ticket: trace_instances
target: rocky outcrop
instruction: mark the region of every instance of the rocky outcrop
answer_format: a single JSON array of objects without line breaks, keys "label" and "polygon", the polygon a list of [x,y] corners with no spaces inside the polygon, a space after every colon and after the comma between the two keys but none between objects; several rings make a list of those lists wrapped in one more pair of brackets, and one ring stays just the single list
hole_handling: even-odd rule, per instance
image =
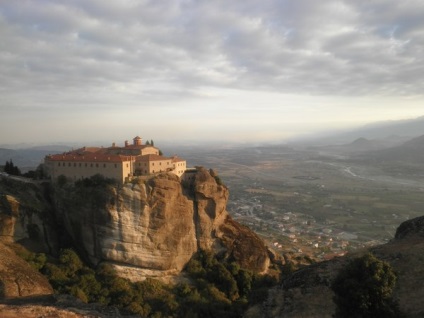
[{"label": "rocky outcrop", "polygon": [[0,183],[0,237],[2,241],[18,242],[39,252],[54,254],[58,250],[57,227],[55,216],[49,203],[44,196],[44,185],[3,178]]},{"label": "rocky outcrop", "polygon": [[183,187],[178,177],[172,174],[161,174],[152,178],[119,186],[92,187],[81,185],[71,185],[57,188],[54,196],[59,219],[63,220],[65,226],[77,245],[93,264],[106,261],[115,264],[119,271],[130,273],[127,277],[134,279],[141,279],[145,276],[161,277],[174,276],[180,272],[193,255],[200,249],[212,249],[221,254],[237,261],[244,267],[259,272],[265,272],[270,262],[266,246],[253,232],[233,221],[226,211],[228,196],[228,189],[222,185],[205,169],[198,169],[193,181]]},{"label": "rocky outcrop", "polygon": [[[302,317],[332,317],[335,311],[335,306],[333,300],[334,295],[330,287],[332,281],[340,270],[353,257],[361,256],[368,251],[363,250],[324,262],[305,267],[286,277],[283,281],[283,285],[269,290],[268,299],[263,303],[250,308],[244,317],[249,318]],[[424,229],[424,216],[403,223],[397,228],[395,239],[386,244],[370,248],[369,251],[378,258],[389,263],[397,275],[397,281],[394,291],[394,297],[399,303],[400,309],[406,317],[424,317],[424,307],[422,301],[424,297],[424,290],[422,282],[424,278],[424,241],[423,237]]]},{"label": "rocky outcrop", "polygon": [[59,295],[42,296],[8,299],[0,300],[0,317],[5,318],[40,317],[71,318],[118,318],[122,317],[129,318],[139,318],[139,315],[130,315],[128,314],[122,315],[116,307],[109,307],[96,303],[87,304],[76,298],[70,295]]},{"label": "rocky outcrop", "polygon": [[396,239],[402,239],[409,236],[413,235],[417,235],[424,236],[424,216],[422,216],[404,222],[400,225],[396,231],[395,238]]},{"label": "rocky outcrop", "polygon": [[49,295],[53,293],[53,290],[46,278],[33,268],[25,261],[19,257],[8,247],[2,243],[0,243],[0,298],[6,298],[23,297],[45,295]]},{"label": "rocky outcrop", "polygon": [[13,251],[7,244],[14,242],[19,242],[40,252],[54,252],[57,240],[56,239],[53,223],[54,218],[49,205],[46,201],[43,196],[42,186],[30,183],[25,183],[9,178],[0,178],[0,291],[0,299],[5,298],[26,297],[52,294],[53,290],[46,278],[33,268]]}]

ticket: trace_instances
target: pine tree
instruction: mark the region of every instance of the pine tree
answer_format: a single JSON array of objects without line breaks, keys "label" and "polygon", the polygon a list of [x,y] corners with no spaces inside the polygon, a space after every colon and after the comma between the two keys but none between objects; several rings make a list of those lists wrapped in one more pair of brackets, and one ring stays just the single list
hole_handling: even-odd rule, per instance
[{"label": "pine tree", "polygon": [[16,166],[14,165],[12,160],[10,158],[10,161],[7,161],[5,165],[4,172],[9,173],[7,174],[19,176],[21,175],[20,169]]},{"label": "pine tree", "polygon": [[9,161],[6,161],[4,168],[4,172],[9,173],[10,173],[10,165]]}]

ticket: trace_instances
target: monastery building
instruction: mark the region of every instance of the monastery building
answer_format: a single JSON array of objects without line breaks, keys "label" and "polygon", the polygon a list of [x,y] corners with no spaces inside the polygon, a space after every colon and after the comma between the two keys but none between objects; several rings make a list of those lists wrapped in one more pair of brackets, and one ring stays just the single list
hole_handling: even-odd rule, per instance
[{"label": "monastery building", "polygon": [[115,179],[123,183],[135,176],[153,175],[160,172],[170,172],[175,174],[180,177],[183,175],[186,169],[186,161],[176,156],[170,157],[166,157],[159,154],[159,149],[151,145],[143,145],[141,137],[136,136],[131,144],[126,140],[123,147],[116,146],[114,142],[111,147],[106,148],[100,147],[84,147],[61,154],[52,155],[46,156],[45,163],[52,180],[56,180],[61,174],[74,181],[93,176],[99,174],[105,177]]}]

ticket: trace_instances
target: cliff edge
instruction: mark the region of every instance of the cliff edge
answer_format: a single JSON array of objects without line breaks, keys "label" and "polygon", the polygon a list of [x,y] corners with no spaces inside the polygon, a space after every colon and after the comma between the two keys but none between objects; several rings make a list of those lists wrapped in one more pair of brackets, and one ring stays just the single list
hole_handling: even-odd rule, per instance
[{"label": "cliff edge", "polygon": [[281,286],[269,290],[268,299],[263,303],[250,308],[244,317],[248,318],[301,317],[333,317],[335,306],[333,302],[333,293],[330,287],[331,283],[341,268],[346,265],[351,258],[361,256],[369,251],[380,259],[389,263],[397,275],[397,281],[394,292],[394,298],[399,301],[400,310],[408,317],[424,317],[424,306],[422,302],[424,295],[424,288],[422,282],[424,278],[424,262],[423,258],[424,252],[424,217],[419,217],[404,222],[399,226],[394,239],[388,243],[370,248],[369,250],[357,251],[342,257],[335,258],[331,260],[304,267],[285,278]]},{"label": "cliff edge", "polygon": [[233,221],[226,210],[229,192],[225,186],[218,183],[208,170],[199,167],[191,180],[183,185],[178,177],[172,174],[163,173],[148,179],[144,179],[118,186],[106,184],[101,186],[81,183],[56,186],[53,196],[58,219],[62,220],[65,227],[82,253],[94,264],[108,262],[115,265],[120,274],[134,280],[142,279],[146,277],[171,277],[179,274],[189,260],[199,249],[212,250],[222,256],[238,262],[242,267],[258,272],[266,272],[270,263],[267,247],[257,235],[247,228]]}]

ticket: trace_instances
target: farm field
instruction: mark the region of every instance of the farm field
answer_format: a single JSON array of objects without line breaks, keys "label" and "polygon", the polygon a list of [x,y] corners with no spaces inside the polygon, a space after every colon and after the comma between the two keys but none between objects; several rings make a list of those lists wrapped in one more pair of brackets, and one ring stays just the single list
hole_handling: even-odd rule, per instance
[{"label": "farm field", "polygon": [[227,209],[235,219],[253,229],[278,251],[284,252],[301,253],[307,250],[317,258],[326,258],[336,255],[341,255],[350,250],[385,242],[393,238],[396,229],[403,221],[422,215],[424,210],[424,183],[418,178],[399,175],[389,175],[377,165],[372,166],[363,164],[341,156],[327,156],[315,150],[297,150],[286,147],[259,147],[255,148],[225,149],[209,151],[193,151],[187,155],[190,165],[199,165],[216,170],[223,181],[230,188],[230,198]]}]

